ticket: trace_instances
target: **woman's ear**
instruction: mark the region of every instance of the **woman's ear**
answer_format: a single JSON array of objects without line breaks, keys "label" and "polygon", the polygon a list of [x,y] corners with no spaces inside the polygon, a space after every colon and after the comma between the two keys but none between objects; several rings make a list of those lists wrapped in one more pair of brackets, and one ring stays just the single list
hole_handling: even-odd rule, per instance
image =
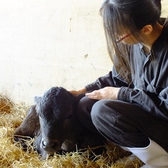
[{"label": "woman's ear", "polygon": [[145,35],[149,35],[153,30],[153,26],[151,25],[147,25],[145,26],[141,29],[141,33],[143,33]]}]

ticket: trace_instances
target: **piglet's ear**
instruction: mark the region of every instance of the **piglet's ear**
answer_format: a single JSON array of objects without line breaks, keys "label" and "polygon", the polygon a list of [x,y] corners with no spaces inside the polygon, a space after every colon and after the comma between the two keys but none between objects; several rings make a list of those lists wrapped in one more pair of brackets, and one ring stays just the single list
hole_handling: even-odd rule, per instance
[{"label": "piglet's ear", "polygon": [[35,96],[34,99],[34,100],[36,104],[40,104],[40,102],[42,98],[42,97]]}]

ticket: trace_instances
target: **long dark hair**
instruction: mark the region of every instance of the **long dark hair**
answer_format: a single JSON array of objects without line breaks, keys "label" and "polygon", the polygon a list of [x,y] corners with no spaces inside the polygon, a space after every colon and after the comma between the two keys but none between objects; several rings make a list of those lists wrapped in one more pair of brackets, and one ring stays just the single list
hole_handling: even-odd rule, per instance
[{"label": "long dark hair", "polygon": [[117,71],[126,81],[130,83],[131,81],[131,70],[129,64],[129,49],[130,49],[129,45],[124,44],[116,42],[117,36],[117,35],[121,35],[124,34],[123,30],[128,29],[134,37],[135,38],[140,42],[142,41],[142,34],[139,33],[142,28],[146,25],[150,24],[153,25],[158,21],[159,21],[161,12],[161,7],[160,0],[109,0],[105,0],[101,7],[100,12],[103,18],[103,21],[106,38],[108,51],[111,59]]}]

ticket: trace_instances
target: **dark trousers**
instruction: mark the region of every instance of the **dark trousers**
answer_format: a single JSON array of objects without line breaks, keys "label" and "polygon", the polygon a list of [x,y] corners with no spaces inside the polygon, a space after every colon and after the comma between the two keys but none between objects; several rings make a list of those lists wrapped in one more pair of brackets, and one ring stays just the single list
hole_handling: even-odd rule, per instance
[{"label": "dark trousers", "polygon": [[156,142],[161,146],[168,152],[168,122],[156,117],[149,113],[145,111],[140,106],[133,104],[117,100],[102,100],[98,101],[92,100],[84,96],[78,103],[77,114],[79,121],[89,130],[94,132],[98,132],[102,135],[108,140],[120,146],[127,147],[145,147],[149,145],[149,138]]}]

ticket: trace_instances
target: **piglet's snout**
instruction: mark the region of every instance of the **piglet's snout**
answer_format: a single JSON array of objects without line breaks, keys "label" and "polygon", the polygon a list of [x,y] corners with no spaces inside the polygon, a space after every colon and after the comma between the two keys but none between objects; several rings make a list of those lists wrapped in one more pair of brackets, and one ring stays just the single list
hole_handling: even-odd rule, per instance
[{"label": "piglet's snout", "polygon": [[59,151],[61,147],[59,141],[57,140],[45,140],[45,139],[41,141],[41,146],[45,151],[50,152],[55,152]]}]

